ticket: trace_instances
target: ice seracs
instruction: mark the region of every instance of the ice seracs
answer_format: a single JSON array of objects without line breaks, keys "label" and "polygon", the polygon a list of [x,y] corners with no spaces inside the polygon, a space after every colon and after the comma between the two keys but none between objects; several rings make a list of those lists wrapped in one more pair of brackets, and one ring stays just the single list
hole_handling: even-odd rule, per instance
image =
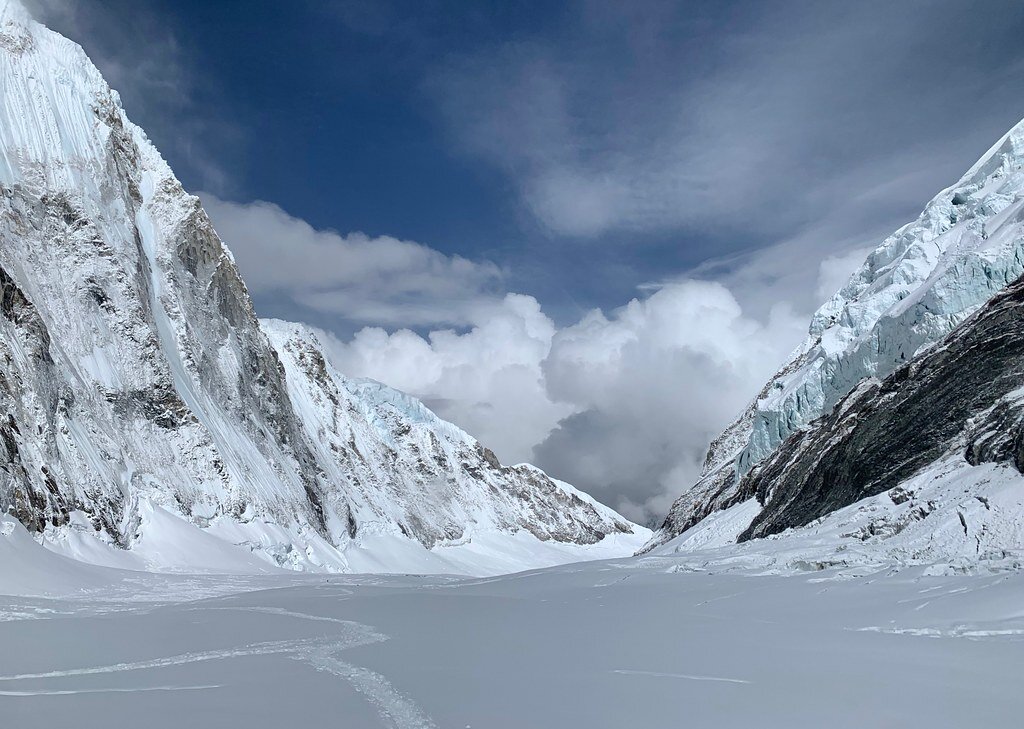
[{"label": "ice seracs", "polygon": [[1024,271],[1024,121],[1008,132],[954,185],[940,192],[925,208],[920,217],[883,241],[841,290],[820,308],[811,321],[808,337],[743,414],[711,445],[700,481],[680,496],[650,546],[656,546],[677,536],[713,512],[744,500],[740,484],[745,475],[777,450],[786,439],[813,424],[868,378],[884,378],[934,345]]},{"label": "ice seracs", "polygon": [[53,548],[95,561],[117,565],[180,569],[273,569],[439,571],[496,571],[499,559],[488,560],[496,541],[509,540],[522,568],[629,549],[646,531],[532,468],[503,466],[483,446],[409,397],[375,384],[348,381],[330,367],[311,333],[278,322],[261,325],[234,262],[196,198],[186,192],[144,133],[127,119],[117,96],[77,45],[33,22],[16,0],[0,0],[0,507]]}]

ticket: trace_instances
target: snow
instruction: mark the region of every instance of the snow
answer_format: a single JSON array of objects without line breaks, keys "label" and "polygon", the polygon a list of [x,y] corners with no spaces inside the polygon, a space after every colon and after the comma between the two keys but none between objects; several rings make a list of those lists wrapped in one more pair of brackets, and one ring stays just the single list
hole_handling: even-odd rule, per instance
[{"label": "snow", "polygon": [[884,377],[905,361],[933,345],[992,296],[1024,272],[1024,121],[1018,124],[954,185],[944,190],[929,202],[919,218],[885,239],[847,283],[813,315],[807,341],[781,369],[765,396],[756,403],[748,441],[738,459],[741,474],[766,457],[791,433],[827,412],[865,377]]},{"label": "snow", "polygon": [[636,533],[611,535],[592,545],[578,545],[551,540],[543,541],[526,531],[507,533],[485,528],[454,543],[441,543],[429,549],[401,535],[385,533],[372,534],[352,541],[341,551],[314,533],[296,535],[276,524],[254,520],[243,523],[230,519],[217,519],[204,528],[146,499],[138,500],[140,538],[127,550],[116,548],[96,532],[83,514],[67,528],[51,530],[39,540],[44,549],[59,556],[99,566],[164,573],[267,574],[285,570],[316,573],[442,574],[487,576],[574,562],[617,557],[635,553],[650,537],[650,531],[638,526]]},{"label": "snow", "polygon": [[[477,441],[406,394],[334,371],[312,331],[286,322],[257,321],[228,249],[78,46],[32,23],[17,1],[0,0],[0,268],[24,295],[15,318],[0,317],[0,363],[3,448],[9,466],[0,482],[0,508],[24,507],[26,489],[38,498],[37,532],[0,515],[0,718],[15,727],[106,727],[125,719],[145,727],[236,726],[459,727],[862,726],[1018,726],[1024,703],[1019,690],[1024,617],[1024,477],[1007,465],[972,465],[953,452],[894,489],[769,539],[734,544],[761,508],[753,499],[718,511],[643,558],[627,558],[651,536],[590,497],[527,464],[503,466]],[[814,319],[808,341],[750,410],[726,432],[708,467],[720,468],[744,449],[746,468],[853,388],[935,342],[1022,269],[1024,127],[1017,127],[913,223],[889,237]]]},{"label": "snow", "polygon": [[882,569],[891,565],[926,566],[932,573],[989,573],[1020,569],[1024,564],[1024,476],[1009,464],[986,463],[972,467],[958,452],[938,460],[893,489],[838,510],[800,529],[791,529],[779,535],[736,545],[735,540],[761,509],[755,498],[713,514],[652,552],[657,555],[685,557],[691,566],[731,564],[775,574],[834,566],[861,571]]},{"label": "snow", "polygon": [[735,545],[740,534],[746,529],[761,510],[761,505],[753,498],[711,514],[654,553],[686,552],[717,547],[731,547]]},{"label": "snow", "polygon": [[[956,184],[938,193],[925,207],[918,219],[900,228],[879,245],[843,287],[813,315],[806,340],[768,382],[754,402],[711,444],[701,480],[680,497],[662,529],[650,545],[663,544],[695,519],[732,502],[738,480],[777,449],[790,436],[831,411],[843,397],[870,378],[884,378],[909,360],[931,348],[999,291],[1024,273],[1024,120],[997,142]],[[722,473],[727,465],[735,468],[723,480]],[[708,494],[720,492],[709,505]]]},{"label": "snow", "polygon": [[[356,727],[561,727],[758,726],[762,727],[829,726],[1013,727],[1024,709],[1019,684],[1024,572],[933,573],[925,567],[893,566],[873,570],[839,567],[768,574],[755,565],[723,559],[705,565],[684,554],[592,562],[482,579],[436,576],[160,575],[81,566],[60,572],[51,555],[22,533],[14,546],[0,542],[0,594],[0,633],[0,702],[6,722],[21,729],[59,726],[108,727],[112,717],[130,717],[148,727],[221,726],[274,729],[295,724]],[[39,584],[39,574],[52,575],[51,584]]]},{"label": "snow", "polygon": [[[0,521],[0,704],[18,729],[70,725],[83,728],[109,726],[110,716],[145,717],[146,727],[202,725],[276,728],[300,715],[306,723],[360,727],[499,727],[749,726],[835,726],[1017,727],[1024,702],[1017,687],[1024,627],[1024,477],[1007,465],[973,465],[951,454],[889,492],[858,502],[805,527],[737,545],[733,541],[760,509],[753,499],[720,511],[647,556],[561,564],[565,555],[550,554],[552,567],[475,578],[450,574],[304,574],[237,560],[219,574],[168,574],[84,564],[40,546],[14,519]],[[408,564],[420,573],[484,573],[541,563],[553,545],[519,533],[517,546],[492,535],[413,554],[409,540],[383,534],[346,553],[354,568],[387,571],[389,565]],[[137,550],[116,552],[140,561],[160,544],[144,544],[151,534],[163,534],[185,565],[195,563],[188,549],[212,550],[177,530],[207,531],[149,506],[142,511],[157,524]]]}]

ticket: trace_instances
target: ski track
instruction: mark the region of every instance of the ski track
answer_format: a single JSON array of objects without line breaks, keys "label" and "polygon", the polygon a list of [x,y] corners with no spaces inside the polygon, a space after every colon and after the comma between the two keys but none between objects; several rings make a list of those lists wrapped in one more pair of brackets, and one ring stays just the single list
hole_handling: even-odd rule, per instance
[{"label": "ski track", "polygon": [[[286,655],[345,681],[371,704],[384,725],[396,729],[436,729],[436,724],[410,699],[402,694],[381,674],[340,660],[335,655],[347,649],[386,641],[389,637],[361,623],[272,607],[252,606],[218,606],[188,609],[198,611],[208,610],[241,611],[284,616],[308,621],[327,622],[344,626],[342,637],[326,641],[322,638],[261,642],[237,648],[188,653],[147,660],[37,673],[28,673],[0,676],[0,682],[40,679],[56,679],[74,676],[121,673],[162,668],[202,662],[255,656]],[[165,686],[134,688],[106,688],[71,690],[0,690],[0,696],[20,697],[70,695],[89,693],[128,693],[153,691],[204,690],[221,688],[215,685],[197,686]]]},{"label": "ski track", "polygon": [[[237,611],[276,615],[318,622],[328,622],[367,629],[366,626],[342,619],[288,610],[283,608],[250,606],[220,606],[216,607],[197,607],[189,609],[196,611],[216,610],[221,611]],[[374,633],[381,641],[386,640],[386,636]]]},{"label": "ski track", "polygon": [[611,672],[622,675],[628,675],[658,677],[683,679],[696,681],[719,682],[737,684],[751,684],[752,682],[747,680],[724,677],[718,677],[702,675],[686,674],[640,670],[616,669]]},{"label": "ski track", "polygon": [[8,691],[0,691],[0,696],[19,697],[52,696],[107,693],[132,693],[166,691],[170,692],[181,691],[207,690],[221,688],[221,685],[198,685],[194,686],[164,686],[129,688],[106,688],[71,690]]},{"label": "ski track", "polygon": [[435,729],[436,725],[415,703],[398,692],[384,676],[365,668],[352,665],[342,661],[333,655],[338,649],[332,645],[324,648],[308,649],[299,652],[295,657],[313,666],[316,670],[332,674],[343,679],[374,706],[385,725],[397,729]]}]

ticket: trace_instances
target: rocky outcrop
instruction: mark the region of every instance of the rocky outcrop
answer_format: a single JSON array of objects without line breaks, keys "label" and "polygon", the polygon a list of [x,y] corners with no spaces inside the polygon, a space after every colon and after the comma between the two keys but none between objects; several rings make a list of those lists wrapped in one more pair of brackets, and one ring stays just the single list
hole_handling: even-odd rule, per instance
[{"label": "rocky outcrop", "polygon": [[740,538],[762,537],[805,524],[861,499],[896,488],[927,466],[956,450],[971,463],[1005,462],[1022,472],[1024,466],[1024,281],[1018,281],[993,298],[986,306],[934,348],[880,380],[868,380],[845,398],[831,414],[787,439],[782,446],[743,479],[739,489],[745,497],[755,495],[765,507]]}]

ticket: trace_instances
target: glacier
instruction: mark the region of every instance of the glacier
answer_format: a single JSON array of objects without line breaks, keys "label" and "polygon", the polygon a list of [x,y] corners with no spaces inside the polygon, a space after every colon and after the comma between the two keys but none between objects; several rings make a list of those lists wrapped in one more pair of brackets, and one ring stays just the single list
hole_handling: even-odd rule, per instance
[{"label": "glacier", "polygon": [[[1017,727],[1022,704],[1018,688],[1024,575],[1020,570],[964,574],[921,566],[831,565],[815,545],[826,533],[806,534],[801,542],[766,540],[686,552],[576,564],[483,579],[451,576],[278,574],[272,575],[183,575],[128,572],[74,562],[43,548],[15,521],[0,522],[0,586],[0,646],[0,707],[7,722],[22,729],[108,727],[113,717],[131,717],[149,727],[212,726],[274,729],[300,720],[325,726],[425,729],[436,727],[565,727],[762,726],[835,726]],[[865,525],[887,508],[879,503],[872,514],[846,515],[832,529]]]},{"label": "glacier", "polygon": [[0,647],[0,718],[18,729],[109,726],[121,718],[149,727],[315,725],[415,729],[439,727],[828,726],[1018,726],[1023,706],[1018,687],[1024,580],[1024,365],[1018,367],[1024,292],[1018,248],[1021,128],[1014,129],[957,184],[930,202],[920,220],[891,236],[813,320],[808,341],[709,450],[704,480],[679,500],[657,537],[572,487],[527,464],[503,465],[486,447],[409,396],[376,382],[347,377],[332,366],[315,329],[258,317],[226,245],[77,45],[34,23],[16,0],[0,0]]},{"label": "glacier", "polygon": [[700,480],[679,497],[647,549],[667,543],[719,509],[728,508],[746,498],[739,486],[743,478],[777,450],[791,436],[811,427],[865,381],[884,378],[927,351],[1024,272],[1024,125],[1022,121],[995,143],[957,183],[941,191],[925,207],[918,219],[900,228],[877,247],[843,287],[813,315],[807,337],[743,413],[710,445]]}]

